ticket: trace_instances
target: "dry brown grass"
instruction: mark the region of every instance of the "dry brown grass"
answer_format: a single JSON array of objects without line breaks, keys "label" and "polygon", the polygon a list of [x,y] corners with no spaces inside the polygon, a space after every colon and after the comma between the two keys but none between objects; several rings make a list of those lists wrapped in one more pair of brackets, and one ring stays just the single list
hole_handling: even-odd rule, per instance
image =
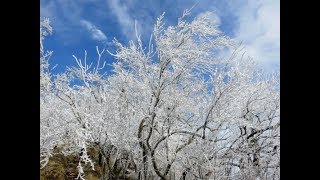
[{"label": "dry brown grass", "polygon": [[[56,154],[50,158],[49,162],[44,168],[40,170],[40,180],[73,180],[77,177],[78,173],[77,168],[79,161],[79,156],[77,155],[73,155],[65,156],[61,154],[59,154],[59,149],[57,148],[56,147],[55,152]],[[84,168],[85,176],[86,180],[99,180],[102,175],[102,167],[96,162],[98,162],[98,158],[99,152],[97,148],[91,147],[92,148],[88,148],[88,153],[94,162],[95,168],[95,172],[91,169],[90,165],[85,165]]]}]

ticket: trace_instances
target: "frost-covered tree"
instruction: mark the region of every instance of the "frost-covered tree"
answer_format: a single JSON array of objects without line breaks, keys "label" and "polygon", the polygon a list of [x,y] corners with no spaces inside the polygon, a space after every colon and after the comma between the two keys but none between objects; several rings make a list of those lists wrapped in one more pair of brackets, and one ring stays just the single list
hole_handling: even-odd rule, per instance
[{"label": "frost-covered tree", "polygon": [[[107,76],[102,71],[105,65],[101,57],[106,50],[97,48],[98,59],[95,64],[87,64],[87,51],[83,59],[73,56],[78,66],[69,68],[63,74],[51,75],[48,60],[52,53],[43,49],[43,37],[52,30],[46,18],[40,22],[40,60],[41,92],[40,146],[41,168],[45,166],[52,155],[55,147],[60,147],[63,154],[79,154],[78,178],[85,179],[84,165],[88,163],[92,169],[98,164],[103,166],[103,179],[224,179],[279,179],[280,167],[280,131],[279,74],[266,75],[257,69],[253,60],[244,56],[243,48],[219,31],[214,14],[209,12],[200,14],[189,23],[184,19],[190,12],[186,10],[175,26],[165,27],[163,21],[164,13],[158,18],[148,44],[143,46],[140,35],[136,34],[136,41],[130,41],[127,47],[115,39],[114,43],[118,49],[113,53],[107,51],[117,59],[112,65],[114,74]],[[87,148],[93,146],[99,149],[99,162],[94,162],[87,152]],[[78,82],[74,86],[73,80]]]}]

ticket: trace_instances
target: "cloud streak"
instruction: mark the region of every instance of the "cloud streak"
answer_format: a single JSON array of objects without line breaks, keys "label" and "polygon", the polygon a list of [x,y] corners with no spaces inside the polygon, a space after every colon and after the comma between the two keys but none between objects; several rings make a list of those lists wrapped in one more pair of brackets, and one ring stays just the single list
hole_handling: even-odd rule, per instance
[{"label": "cloud streak", "polygon": [[[121,27],[122,34],[128,39],[130,40],[134,39],[135,34],[134,25],[135,19],[134,19],[130,16],[128,7],[124,4],[121,4],[119,0],[108,0],[107,2],[110,8],[112,14],[117,18],[118,22]],[[140,26],[137,22],[137,26],[140,27]]]},{"label": "cloud streak", "polygon": [[[85,37],[89,35],[91,40],[95,41],[95,43],[104,43],[109,46],[113,44],[107,41],[109,40],[104,32],[106,32],[106,28],[102,22],[104,22],[107,15],[108,15],[107,11],[101,14],[102,10],[106,8],[105,6],[99,6],[99,4],[106,5],[106,2],[103,0],[80,0],[76,1],[72,0],[40,0],[40,16],[51,18],[50,19],[54,28],[54,33],[58,38],[60,42],[59,43],[69,46],[76,46],[83,42]],[[85,31],[75,31],[75,29],[81,28],[85,29]]]},{"label": "cloud streak", "polygon": [[[183,10],[190,8],[194,5],[198,4],[192,9],[190,17],[186,19],[191,20],[198,15],[206,11],[212,11],[216,13],[221,22],[219,28],[223,33],[235,39],[239,42],[242,41],[246,48],[247,54],[252,57],[260,63],[262,68],[268,70],[273,70],[279,67],[280,57],[280,5],[279,0],[244,0],[230,1],[208,0],[178,0],[174,1],[164,0],[142,1],[106,0],[40,0],[40,12],[41,16],[50,18],[56,36],[60,44],[62,43],[69,47],[74,46],[83,46],[88,49],[91,43],[101,42],[111,44],[108,40],[106,33],[111,37],[115,37],[121,41],[135,40],[135,20],[137,23],[138,34],[141,34],[142,41],[147,42],[153,29],[153,25],[160,14],[165,11],[166,13],[164,22],[166,26],[175,25],[178,17],[182,15]],[[89,35],[92,42],[85,38]],[[79,28],[85,31],[74,31]]]},{"label": "cloud streak", "polygon": [[103,42],[106,42],[107,40],[107,38],[105,34],[98,28],[90,22],[86,20],[84,20],[84,19],[80,21],[81,25],[90,33],[92,39],[95,40]]}]

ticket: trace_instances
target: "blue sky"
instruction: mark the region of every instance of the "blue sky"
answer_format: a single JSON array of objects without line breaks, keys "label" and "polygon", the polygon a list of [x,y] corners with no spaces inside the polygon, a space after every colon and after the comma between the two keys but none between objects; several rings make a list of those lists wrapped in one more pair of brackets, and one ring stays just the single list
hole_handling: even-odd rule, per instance
[{"label": "blue sky", "polygon": [[[251,56],[260,63],[262,68],[269,72],[274,70],[279,69],[280,59],[280,0],[40,0],[40,16],[49,18],[53,27],[53,34],[44,41],[46,50],[53,50],[53,55],[50,61],[52,65],[58,64],[57,68],[52,72],[60,72],[64,70],[66,66],[71,66],[76,64],[72,56],[73,54],[80,58],[84,57],[84,50],[87,50],[88,56],[88,61],[96,60],[97,54],[95,48],[97,45],[101,48],[105,46],[111,52],[116,52],[111,40],[115,37],[122,43],[127,44],[129,40],[134,39],[135,36],[134,25],[136,21],[138,31],[141,35],[143,41],[147,42],[152,32],[153,26],[158,16],[165,12],[165,21],[166,25],[174,25],[182,14],[184,10],[190,8],[196,4],[196,6],[192,9],[190,19],[206,11],[214,11],[220,20],[220,30],[227,35],[235,39],[239,42],[242,41],[246,48],[247,54]],[[107,61],[107,64],[111,64],[114,60],[110,55],[106,54],[103,59]]]}]

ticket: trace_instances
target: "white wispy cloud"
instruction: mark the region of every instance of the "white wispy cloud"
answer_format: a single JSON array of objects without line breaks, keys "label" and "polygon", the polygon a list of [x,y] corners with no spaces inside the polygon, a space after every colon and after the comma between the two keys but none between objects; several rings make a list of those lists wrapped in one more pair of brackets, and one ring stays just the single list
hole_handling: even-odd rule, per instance
[{"label": "white wispy cloud", "polygon": [[[230,1],[208,0],[181,0],[171,1],[167,0],[142,2],[138,1],[110,0],[80,0],[76,1],[72,0],[40,0],[40,12],[41,16],[49,17],[53,23],[53,27],[59,36],[63,36],[64,42],[72,42],[79,43],[74,36],[74,29],[81,27],[85,28],[90,34],[92,39],[99,41],[107,41],[103,23],[111,17],[115,19],[120,26],[119,30],[124,37],[128,40],[135,40],[135,20],[137,24],[138,33],[148,40],[149,36],[152,31],[153,24],[158,16],[164,11],[166,11],[166,25],[174,23],[183,10],[197,4],[190,14],[194,16],[205,11],[215,11],[221,21],[221,25],[225,27],[222,31],[226,30],[232,32],[232,37],[239,41],[242,41],[246,48],[247,54],[260,62],[264,69],[272,70],[279,67],[280,55],[280,5],[279,0],[244,0]],[[89,9],[92,16],[91,20],[87,15]],[[82,32],[78,31],[79,37]],[[107,10],[105,5],[109,5]],[[93,25],[92,19],[95,20]],[[94,11],[91,7],[95,7]]]},{"label": "white wispy cloud", "polygon": [[236,39],[243,42],[246,47],[246,51],[248,55],[252,57],[256,60],[262,65],[265,70],[273,70],[279,67],[280,57],[280,0],[257,0],[253,1],[249,0],[239,8],[236,12],[238,16],[239,20],[239,27],[236,32]]},{"label": "white wispy cloud", "polygon": [[53,17],[53,13],[52,10],[55,9],[55,3],[54,1],[50,1],[52,2],[48,2],[47,4],[40,4],[40,15],[41,17],[45,17],[49,18]]},{"label": "white wispy cloud", "polygon": [[79,43],[79,38],[74,38],[75,33],[77,33],[77,37],[78,35],[79,37],[81,32],[75,32],[74,30],[74,29],[79,28],[80,24],[79,25],[82,16],[81,16],[83,9],[83,5],[72,0],[41,0],[40,3],[40,16],[49,18],[50,19],[52,24],[51,24],[54,30],[53,34],[55,34],[58,39],[59,39],[61,44],[66,45],[74,45],[78,43]]},{"label": "white wispy cloud", "polygon": [[[133,40],[135,37],[135,21],[138,30],[139,32],[141,26],[139,22],[131,16],[130,17],[129,10],[126,4],[123,4],[119,1],[121,0],[108,0],[107,2],[110,8],[111,12],[117,19],[119,24],[120,24],[122,33],[128,40]],[[130,5],[130,3],[127,4]]]},{"label": "white wispy cloud", "polygon": [[82,19],[80,22],[83,27],[90,33],[92,39],[103,42],[107,41],[107,38],[105,34],[98,28],[90,22],[86,20]]},{"label": "white wispy cloud", "polygon": [[[74,45],[81,42],[79,39],[86,36],[90,35],[91,39],[107,45],[111,45],[112,43],[107,41],[108,40],[100,23],[102,22],[103,16],[101,19],[97,19],[94,25],[91,20],[87,18],[84,18],[85,14],[84,12],[88,13],[88,8],[86,8],[100,3],[100,4],[104,2],[104,0],[80,0],[76,1],[72,0],[41,0],[40,7],[40,14],[41,16],[50,18],[56,34],[62,39],[61,43],[66,44],[70,44]],[[93,17],[97,15],[98,11],[100,14],[102,10],[106,8],[101,6],[94,10],[89,12]],[[82,28],[86,29],[85,34],[83,31],[79,31],[75,32],[75,29]],[[75,34],[81,38],[74,38]],[[108,13],[102,14],[104,15]]]}]

